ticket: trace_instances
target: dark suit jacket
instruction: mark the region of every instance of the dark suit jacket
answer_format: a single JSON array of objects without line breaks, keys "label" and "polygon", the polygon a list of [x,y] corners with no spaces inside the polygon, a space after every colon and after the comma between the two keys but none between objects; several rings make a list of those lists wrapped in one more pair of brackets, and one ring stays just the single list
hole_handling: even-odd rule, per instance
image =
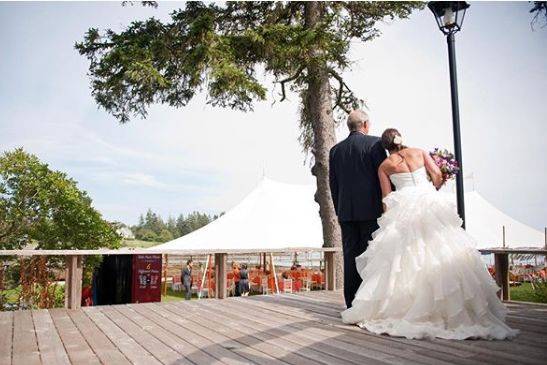
[{"label": "dark suit jacket", "polygon": [[386,152],[381,145],[379,137],[365,135],[359,132],[351,132],[349,136],[331,149],[329,159],[330,188],[335,208],[339,221],[361,221],[378,219],[382,213],[382,201],[381,190],[378,175],[378,168],[387,156]]},{"label": "dark suit jacket", "polygon": [[182,282],[184,286],[191,286],[192,284],[192,279],[191,270],[187,267],[185,267],[182,272]]}]

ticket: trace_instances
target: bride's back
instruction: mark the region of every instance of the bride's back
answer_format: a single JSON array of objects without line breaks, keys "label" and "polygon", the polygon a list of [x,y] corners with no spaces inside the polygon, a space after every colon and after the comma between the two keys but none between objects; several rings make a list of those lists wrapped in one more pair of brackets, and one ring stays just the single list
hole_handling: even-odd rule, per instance
[{"label": "bride's back", "polygon": [[383,163],[385,171],[389,175],[397,173],[414,172],[420,168],[424,167],[425,163],[422,150],[417,148],[408,148],[408,147],[401,150],[396,153],[392,153]]}]

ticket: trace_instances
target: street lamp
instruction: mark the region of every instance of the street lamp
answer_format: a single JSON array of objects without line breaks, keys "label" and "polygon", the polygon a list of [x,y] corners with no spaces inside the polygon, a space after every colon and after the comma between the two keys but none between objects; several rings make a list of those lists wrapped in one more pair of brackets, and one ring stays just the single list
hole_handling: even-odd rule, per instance
[{"label": "street lamp", "polygon": [[456,188],[458,213],[463,222],[462,227],[465,228],[465,211],[464,198],[463,175],[463,167],[461,147],[461,140],[459,110],[457,80],[455,50],[455,39],[454,34],[460,30],[462,25],[466,10],[470,6],[467,2],[461,1],[433,1],[428,3],[428,7],[434,15],[439,29],[447,36],[451,92],[454,146],[455,157],[458,162],[460,170],[456,177]]}]

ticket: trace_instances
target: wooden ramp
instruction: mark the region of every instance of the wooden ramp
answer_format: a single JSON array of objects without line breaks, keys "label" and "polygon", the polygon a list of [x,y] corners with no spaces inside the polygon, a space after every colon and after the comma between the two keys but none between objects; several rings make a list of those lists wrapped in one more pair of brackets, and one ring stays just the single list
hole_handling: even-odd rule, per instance
[{"label": "wooden ramp", "polygon": [[9,312],[0,312],[0,364],[245,364],[497,364],[547,364],[547,306],[540,305],[509,303],[510,313],[508,324],[521,330],[519,337],[511,341],[483,341],[409,340],[371,334],[354,326],[342,325],[338,314],[343,308],[342,293],[321,291],[294,295],[260,296],[214,300],[109,306],[71,310],[61,309]]}]

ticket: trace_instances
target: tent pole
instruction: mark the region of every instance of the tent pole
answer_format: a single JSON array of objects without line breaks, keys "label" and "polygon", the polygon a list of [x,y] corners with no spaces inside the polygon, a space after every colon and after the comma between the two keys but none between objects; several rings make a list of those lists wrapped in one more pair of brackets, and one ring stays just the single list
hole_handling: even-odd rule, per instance
[{"label": "tent pole", "polygon": [[198,295],[198,299],[201,299],[202,292],[203,286],[204,280],[205,282],[206,275],[208,268],[208,266],[210,258],[210,253],[207,257],[205,265],[205,269],[203,273],[202,280],[199,289]]},{"label": "tent pole", "polygon": [[274,276],[274,280],[276,289],[276,293],[279,294],[279,288],[278,281],[277,277],[272,253],[270,253],[270,259],[272,272]]}]

